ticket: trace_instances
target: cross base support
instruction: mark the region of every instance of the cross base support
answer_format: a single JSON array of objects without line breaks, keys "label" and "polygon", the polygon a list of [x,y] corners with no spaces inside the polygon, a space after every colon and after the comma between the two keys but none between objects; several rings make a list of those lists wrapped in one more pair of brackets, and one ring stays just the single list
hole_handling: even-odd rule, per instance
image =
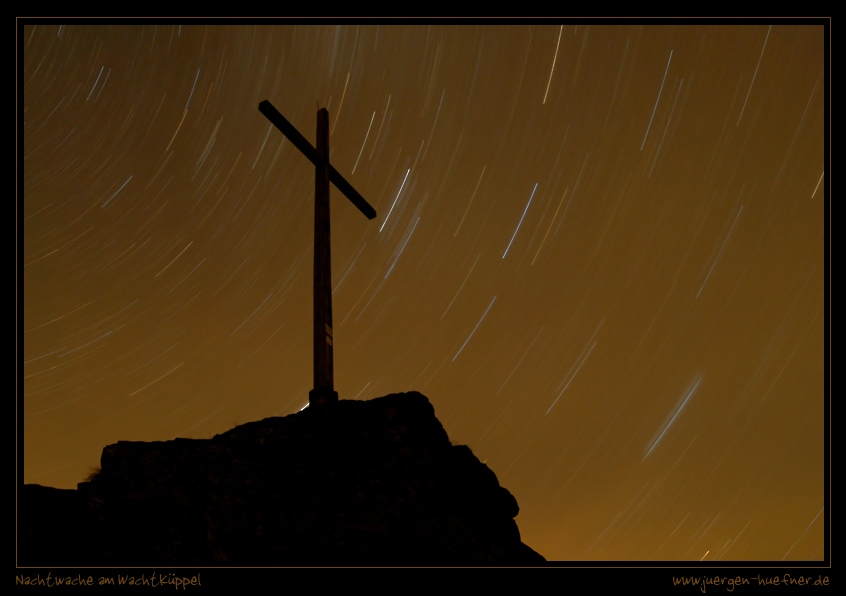
[{"label": "cross base support", "polygon": [[337,403],[339,399],[337,391],[326,388],[319,389],[314,389],[309,391],[309,406],[310,408],[333,404]]}]

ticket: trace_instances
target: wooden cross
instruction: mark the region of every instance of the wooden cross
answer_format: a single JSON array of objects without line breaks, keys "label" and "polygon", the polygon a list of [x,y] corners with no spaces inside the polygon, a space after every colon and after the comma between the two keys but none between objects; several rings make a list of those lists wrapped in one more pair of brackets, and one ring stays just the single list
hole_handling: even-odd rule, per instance
[{"label": "wooden cross", "polygon": [[309,393],[309,407],[320,406],[337,402],[339,394],[334,390],[331,266],[329,189],[330,181],[369,219],[376,217],[376,211],[337,171],[329,162],[329,120],[327,108],[318,109],[317,117],[316,149],[296,129],[268,100],[259,103],[259,110],[277,128],[315,165],[314,269],[313,292],[313,319],[314,387]]}]

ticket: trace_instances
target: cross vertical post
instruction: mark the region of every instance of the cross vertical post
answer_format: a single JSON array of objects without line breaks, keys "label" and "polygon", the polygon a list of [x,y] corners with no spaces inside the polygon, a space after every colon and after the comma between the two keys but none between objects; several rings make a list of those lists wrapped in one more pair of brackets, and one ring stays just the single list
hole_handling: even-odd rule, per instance
[{"label": "cross vertical post", "polygon": [[328,110],[324,108],[317,112],[316,147],[319,160],[315,167],[314,253],[313,306],[313,345],[314,355],[313,388],[309,393],[309,405],[314,406],[337,402],[339,394],[334,390],[333,357],[333,332],[331,282],[330,209],[329,198],[329,135]]},{"label": "cross vertical post", "polygon": [[309,407],[322,406],[338,402],[338,395],[334,388],[334,379],[332,302],[329,192],[331,182],[369,219],[375,218],[376,211],[343,177],[329,162],[329,120],[327,108],[319,109],[317,115],[316,148],[311,145],[293,125],[266,100],[259,103],[259,111],[299,149],[315,166],[314,264],[313,295],[313,388],[309,393]]}]

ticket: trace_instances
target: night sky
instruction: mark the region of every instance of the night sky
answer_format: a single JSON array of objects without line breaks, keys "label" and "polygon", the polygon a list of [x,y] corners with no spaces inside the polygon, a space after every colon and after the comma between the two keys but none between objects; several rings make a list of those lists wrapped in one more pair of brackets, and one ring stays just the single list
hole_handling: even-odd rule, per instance
[{"label": "night sky", "polygon": [[260,113],[257,104],[268,99],[313,145],[318,106],[329,109],[331,163],[379,213],[369,222],[334,186],[331,192],[336,387],[342,399],[367,399],[414,389],[428,396],[453,443],[468,445],[518,500],[522,540],[550,560],[809,561],[825,557],[827,183],[827,51],[823,21],[724,24],[569,21],[523,26],[495,21],[473,24],[223,24],[217,21],[86,24],[32,21],[19,29],[18,273],[22,289],[17,328],[24,482],[72,489],[98,464],[103,447],[121,440],[152,441],[213,436],[245,422],[298,412],[312,387],[312,269],[314,166]]}]

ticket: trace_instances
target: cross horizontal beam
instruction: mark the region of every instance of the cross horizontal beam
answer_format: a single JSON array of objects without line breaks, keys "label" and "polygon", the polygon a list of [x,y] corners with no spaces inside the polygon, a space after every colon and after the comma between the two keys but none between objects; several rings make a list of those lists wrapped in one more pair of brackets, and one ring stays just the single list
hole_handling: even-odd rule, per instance
[{"label": "cross horizontal beam", "polygon": [[[304,154],[314,165],[318,166],[322,159],[317,151],[301,134],[267,99],[259,103],[259,111],[290,140],[292,144]],[[329,180],[369,219],[375,219],[376,211],[331,164],[328,164]]]}]

